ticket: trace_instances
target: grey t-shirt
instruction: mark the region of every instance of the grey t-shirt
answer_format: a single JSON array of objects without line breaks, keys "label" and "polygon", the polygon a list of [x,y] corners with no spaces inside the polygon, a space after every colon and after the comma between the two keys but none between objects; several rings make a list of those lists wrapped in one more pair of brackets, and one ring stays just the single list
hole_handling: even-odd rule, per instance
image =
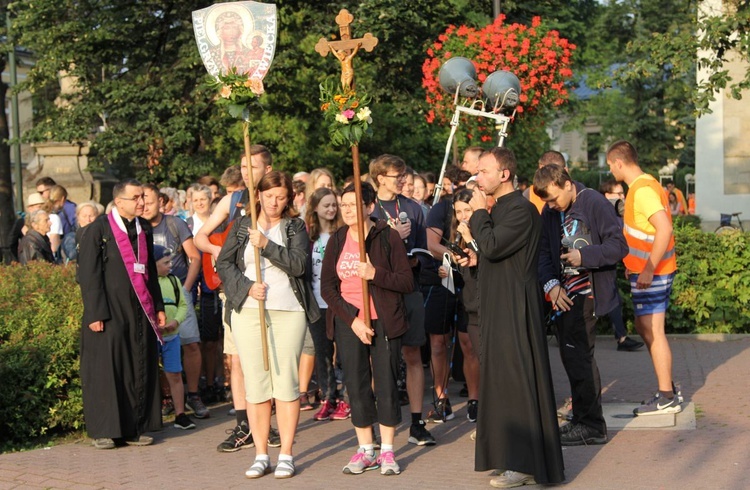
[{"label": "grey t-shirt", "polygon": [[[184,285],[188,270],[188,265],[184,251],[179,254],[177,252],[183,242],[188,239],[192,239],[192,234],[186,223],[181,219],[175,216],[162,215],[162,219],[159,224],[153,227],[153,235],[154,243],[165,247],[172,250],[173,256],[171,273],[178,277]],[[168,226],[167,221],[172,221],[173,226]],[[175,232],[180,236],[175,237]]]}]

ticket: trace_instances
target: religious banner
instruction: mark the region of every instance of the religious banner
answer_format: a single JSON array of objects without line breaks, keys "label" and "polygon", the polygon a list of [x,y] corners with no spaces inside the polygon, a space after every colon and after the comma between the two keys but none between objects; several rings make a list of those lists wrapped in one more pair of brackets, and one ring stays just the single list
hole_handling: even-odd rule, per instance
[{"label": "religious banner", "polygon": [[277,14],[275,5],[249,1],[220,3],[192,12],[194,32],[200,55],[209,74],[216,77],[234,72],[249,78],[262,80],[268,72],[275,53],[277,26]]},{"label": "religious banner", "polygon": [[[243,119],[244,157],[250,167],[252,161],[249,131],[251,103],[265,92],[262,81],[269,69],[274,56],[276,42],[277,18],[276,5],[248,1],[215,4],[201,10],[193,11],[193,25],[197,46],[205,67],[214,80],[211,84],[218,92],[216,99],[217,105],[224,106],[231,117]],[[265,306],[265,301],[258,301],[264,369],[269,371],[268,345]],[[252,172],[248,172],[247,186],[252,230],[257,229],[256,195]],[[256,277],[261,279],[260,253],[258,247],[253,247]]]}]

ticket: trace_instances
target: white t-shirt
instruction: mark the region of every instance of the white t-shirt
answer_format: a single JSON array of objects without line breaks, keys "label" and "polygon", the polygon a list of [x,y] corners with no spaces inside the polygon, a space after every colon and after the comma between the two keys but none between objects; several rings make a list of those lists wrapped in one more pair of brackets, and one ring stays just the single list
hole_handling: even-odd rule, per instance
[{"label": "white t-shirt", "polygon": [[50,213],[49,216],[51,223],[51,229],[47,235],[50,237],[53,235],[63,235],[63,228],[61,220],[59,216],[55,213]]},{"label": "white t-shirt", "polygon": [[312,261],[312,284],[313,292],[319,307],[327,310],[328,306],[321,296],[320,288],[322,269],[322,264],[327,244],[330,237],[330,233],[321,233],[319,238],[312,244],[312,253],[311,257]]},{"label": "white t-shirt", "polygon": [[[289,278],[286,273],[274,265],[266,258],[260,256],[261,274],[262,280],[268,285],[265,306],[269,310],[294,311],[304,311],[292,289]],[[248,243],[244,254],[245,268],[244,275],[252,281],[256,281],[256,272],[254,247]],[[261,230],[270,241],[285,247],[282,239],[281,222],[267,231]],[[253,308],[258,309],[258,301],[249,296],[244,303],[242,308]]]},{"label": "white t-shirt", "polygon": [[192,233],[194,237],[196,236],[204,224],[204,223],[197,214],[198,213],[196,213],[192,215],[193,224]]}]

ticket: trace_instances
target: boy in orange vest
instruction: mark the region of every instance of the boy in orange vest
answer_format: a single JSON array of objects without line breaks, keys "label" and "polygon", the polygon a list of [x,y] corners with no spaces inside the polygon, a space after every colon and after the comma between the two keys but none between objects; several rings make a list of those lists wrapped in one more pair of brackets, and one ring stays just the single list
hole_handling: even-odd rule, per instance
[{"label": "boy in orange vest", "polygon": [[677,270],[671,216],[668,210],[668,199],[664,190],[656,179],[640,170],[636,149],[629,142],[622,140],[611,145],[607,152],[607,162],[615,179],[626,183],[630,188],[625,202],[624,231],[629,251],[624,261],[632,292],[636,329],[646,343],[651,355],[660,391],[634,410],[634,414],[640,416],[664,413],[676,413],[681,411],[681,397],[672,381],[672,355],[665,332],[665,317],[674,276]]}]

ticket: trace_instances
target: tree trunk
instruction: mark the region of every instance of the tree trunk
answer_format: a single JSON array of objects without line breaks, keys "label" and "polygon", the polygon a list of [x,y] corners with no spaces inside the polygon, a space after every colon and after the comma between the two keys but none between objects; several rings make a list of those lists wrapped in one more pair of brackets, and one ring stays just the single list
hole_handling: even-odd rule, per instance
[{"label": "tree trunk", "polygon": [[[10,263],[12,255],[10,248],[11,239],[10,234],[16,219],[13,202],[13,191],[10,150],[8,143],[9,134],[8,117],[4,110],[0,112],[0,246],[2,263],[6,264]],[[5,101],[8,88],[7,84],[0,80],[0,100]],[[0,67],[4,70],[7,63],[7,58],[5,54],[0,57]]]}]

